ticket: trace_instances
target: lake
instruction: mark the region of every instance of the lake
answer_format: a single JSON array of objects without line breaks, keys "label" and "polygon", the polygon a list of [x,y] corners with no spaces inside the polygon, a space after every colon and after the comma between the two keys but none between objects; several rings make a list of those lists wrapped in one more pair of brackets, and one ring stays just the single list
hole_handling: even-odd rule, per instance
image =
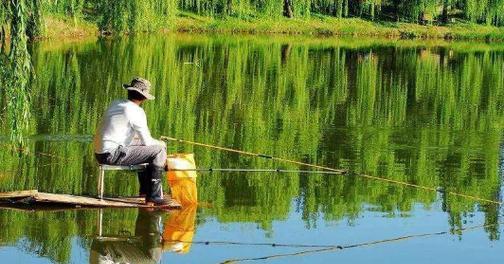
[{"label": "lake", "polygon": [[[276,263],[318,263],[341,262],[364,263],[495,263],[504,261],[503,210],[501,205],[449,194],[458,193],[496,201],[503,199],[504,149],[504,48],[502,44],[401,41],[273,36],[181,35],[139,35],[120,38],[100,39],[69,43],[55,41],[35,43],[31,48],[35,76],[31,86],[31,112],[25,150],[21,154],[8,151],[8,124],[0,122],[0,191],[35,189],[46,192],[96,195],[97,168],[91,144],[93,132],[109,103],[126,95],[121,86],[135,76],[143,76],[152,82],[156,100],[144,104],[152,134],[156,137],[163,135],[348,170],[346,175],[290,173],[199,172],[198,177],[199,207],[173,212],[149,211],[134,209],[47,210],[25,211],[0,209],[0,258],[7,263],[97,263],[113,259],[141,263],[220,263],[231,260]],[[307,167],[168,141],[169,152],[194,152],[198,168],[231,168],[309,170]],[[139,185],[133,173],[107,173],[104,195],[135,195]],[[362,177],[362,174],[439,189],[438,192]],[[109,240],[97,239],[99,228]],[[2,96],[0,101],[2,108],[10,100]],[[180,241],[160,241],[160,237],[170,237]]]}]

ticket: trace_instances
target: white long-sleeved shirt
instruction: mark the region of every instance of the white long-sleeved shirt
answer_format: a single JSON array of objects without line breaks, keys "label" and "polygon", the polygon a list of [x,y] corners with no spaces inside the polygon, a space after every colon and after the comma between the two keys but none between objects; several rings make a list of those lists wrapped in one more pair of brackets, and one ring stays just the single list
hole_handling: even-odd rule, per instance
[{"label": "white long-sleeved shirt", "polygon": [[147,123],[146,115],[143,109],[138,105],[128,100],[115,100],[107,110],[95,135],[94,141],[95,153],[110,153],[120,146],[128,146],[132,144],[136,134],[139,137],[141,145],[145,145],[148,146],[161,144],[161,142],[152,138]]}]

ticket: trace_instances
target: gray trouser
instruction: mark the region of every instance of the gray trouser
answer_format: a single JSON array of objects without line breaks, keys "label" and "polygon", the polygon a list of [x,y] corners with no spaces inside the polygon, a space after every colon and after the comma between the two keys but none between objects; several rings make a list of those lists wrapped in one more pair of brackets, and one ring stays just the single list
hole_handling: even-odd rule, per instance
[{"label": "gray trouser", "polygon": [[148,146],[134,145],[132,146],[119,146],[116,150],[111,153],[100,154],[96,154],[96,157],[99,163],[103,164],[112,165],[124,165],[122,166],[134,165],[144,163],[149,163],[149,167],[163,168],[165,165],[167,157],[167,152],[165,146],[158,145]]},{"label": "gray trouser", "polygon": [[136,145],[124,147],[120,145],[113,153],[95,154],[97,161],[101,164],[129,166],[144,163],[149,163],[147,170],[138,173],[138,178],[140,185],[139,194],[147,194],[147,195],[151,193],[150,185],[153,180],[153,176],[154,170],[159,170],[165,167],[167,156],[166,147],[161,145],[146,146]]}]

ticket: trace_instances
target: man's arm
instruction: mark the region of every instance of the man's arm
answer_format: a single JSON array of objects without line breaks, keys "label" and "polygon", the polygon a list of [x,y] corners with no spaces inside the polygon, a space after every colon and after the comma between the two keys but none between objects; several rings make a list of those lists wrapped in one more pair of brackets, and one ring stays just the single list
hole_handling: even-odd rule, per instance
[{"label": "man's arm", "polygon": [[147,125],[147,121],[145,113],[142,111],[143,112],[139,112],[133,116],[130,120],[130,122],[133,128],[136,132],[142,144],[146,146],[159,145],[166,146],[166,143],[152,138],[150,131]]}]

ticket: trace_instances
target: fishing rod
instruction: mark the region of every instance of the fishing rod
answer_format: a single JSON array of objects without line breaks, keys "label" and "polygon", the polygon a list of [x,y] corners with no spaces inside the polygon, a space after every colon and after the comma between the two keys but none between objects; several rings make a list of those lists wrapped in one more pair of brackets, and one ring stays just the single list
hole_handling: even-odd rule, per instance
[{"label": "fishing rod", "polygon": [[256,153],[245,151],[228,148],[190,141],[165,136],[161,136],[159,139],[169,141],[176,141],[182,143],[187,143],[193,145],[211,148],[225,151],[232,152],[244,155],[253,156],[272,160],[286,162],[299,165],[315,168],[336,172],[343,174],[347,173],[347,170],[331,168],[303,162],[292,160],[287,159],[279,157],[275,157],[270,155]]},{"label": "fishing rod", "polygon": [[[170,141],[174,141],[187,144],[204,147],[251,156],[289,163],[300,165],[313,168],[345,174],[348,170],[337,169],[325,166],[314,164],[307,163],[263,154],[256,153],[208,144],[186,140],[165,136],[161,136],[160,140]],[[459,193],[451,191],[447,191],[442,188],[438,187],[430,187],[407,182],[374,176],[365,174],[360,174],[358,173],[353,175],[360,177],[384,182],[391,184],[399,185],[440,193],[466,198],[482,202],[490,203],[500,205],[504,203],[501,201],[497,201],[483,198],[466,194]]]}]

